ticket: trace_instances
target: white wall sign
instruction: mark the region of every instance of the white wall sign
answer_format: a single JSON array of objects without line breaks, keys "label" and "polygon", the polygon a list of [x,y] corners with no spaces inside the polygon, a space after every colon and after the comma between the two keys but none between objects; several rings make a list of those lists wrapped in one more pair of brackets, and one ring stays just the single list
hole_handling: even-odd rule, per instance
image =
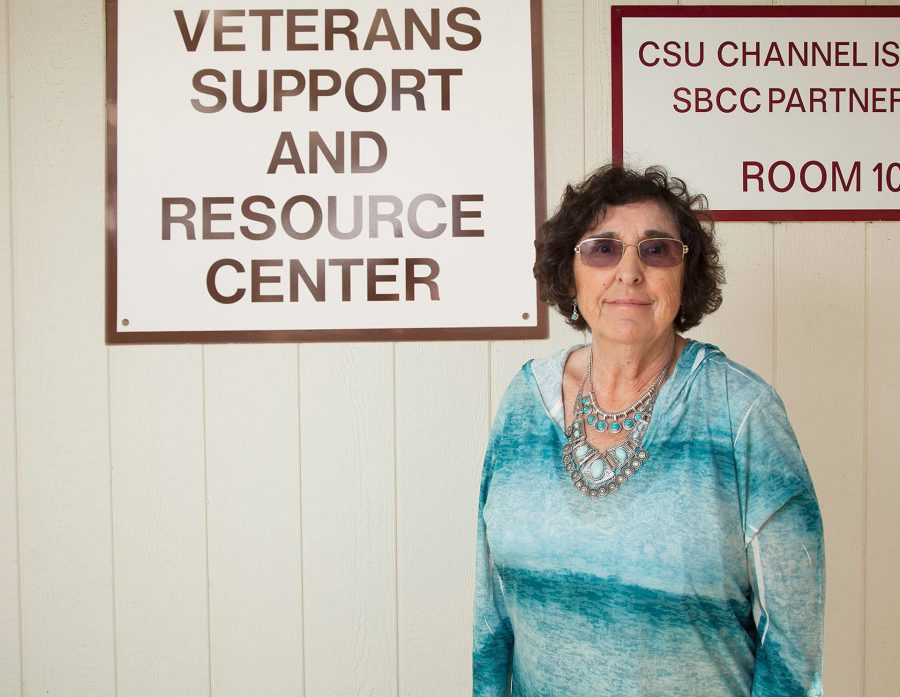
[{"label": "white wall sign", "polygon": [[900,7],[612,7],[614,158],[638,166],[661,164],[707,195],[716,218],[725,220],[900,220]]},{"label": "white wall sign", "polygon": [[532,271],[536,222],[545,216],[540,0],[412,0],[400,4],[363,1],[312,0],[301,5],[268,0],[221,0],[211,5],[197,0],[107,0],[109,128],[107,341],[118,343],[454,338],[532,338],[546,335],[546,308],[538,302]]}]

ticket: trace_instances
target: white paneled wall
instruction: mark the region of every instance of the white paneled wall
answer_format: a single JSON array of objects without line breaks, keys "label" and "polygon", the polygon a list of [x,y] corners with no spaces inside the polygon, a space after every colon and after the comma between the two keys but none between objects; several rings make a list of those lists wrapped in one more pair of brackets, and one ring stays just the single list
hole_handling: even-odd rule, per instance
[{"label": "white paneled wall", "polygon": [[412,697],[427,695],[466,695],[470,685],[470,607],[474,586],[473,510],[477,507],[480,472],[479,464],[489,430],[490,356],[486,342],[465,343],[399,344],[395,347],[397,559],[397,631],[399,696]]},{"label": "white paneled wall", "polygon": [[[138,697],[464,697],[468,695],[474,520],[481,455],[497,400],[522,361],[582,339],[553,314],[549,341],[114,347],[104,346],[104,65],[102,0],[0,0],[0,662],[0,696]],[[831,697],[888,697],[900,682],[900,605],[893,599],[900,568],[897,455],[900,450],[900,280],[900,223],[729,224],[718,227],[728,278],[724,308],[691,334],[714,343],[776,384],[786,403],[819,492],[827,535],[826,690]],[[548,204],[555,207],[564,186],[610,157],[609,0],[543,0]]]},{"label": "white paneled wall", "polygon": [[865,501],[865,224],[823,223],[775,225],[774,273],[775,357],[774,384],[782,395],[816,485],[826,532],[827,588],[833,601],[826,605],[827,651],[834,659],[826,666],[825,685],[837,695],[862,695],[863,617]]},{"label": "white paneled wall", "polygon": [[[298,347],[274,344],[259,346],[210,346],[203,351],[206,500],[206,556],[208,568],[209,652],[212,691],[215,695],[238,697],[249,695],[302,695],[303,657],[301,559],[301,459],[298,393]],[[324,471],[327,460],[320,456],[312,458]],[[339,510],[336,506],[329,517],[333,520]]]},{"label": "white paneled wall", "polygon": [[116,646],[111,493],[109,355],[103,344],[104,245],[104,64],[102,47],[103,7],[100,2],[7,1],[9,99],[11,260],[12,298],[15,391],[13,412],[1,420],[16,423],[17,514],[21,676],[29,694],[74,694],[100,697],[115,694]]},{"label": "white paneled wall", "polygon": [[111,483],[110,492],[114,536],[116,679],[119,695],[201,695],[209,691],[209,619],[204,432],[204,369],[200,347],[131,347],[109,351]]},{"label": "white paneled wall", "polygon": [[9,97],[8,64],[8,27],[7,0],[0,0],[0,36],[3,40],[0,50],[0,133],[0,695],[18,695],[20,687],[20,630],[18,573],[19,563],[17,505],[15,391],[14,349],[13,342],[12,249],[10,203],[11,198],[10,179]]},{"label": "white paneled wall", "polygon": [[[863,544],[865,549],[864,596],[851,599],[862,616],[865,641],[863,655],[866,696],[894,695],[900,684],[900,607],[896,600],[897,579],[900,575],[900,547],[897,543],[897,535],[900,530],[900,514],[897,502],[900,491],[900,469],[897,465],[900,448],[897,425],[900,414],[900,318],[897,307],[900,299],[900,277],[895,255],[900,255],[900,224],[870,224],[867,231],[867,262],[865,319],[867,324],[865,354],[866,377],[865,390],[866,427],[864,449],[866,469],[861,472],[852,467],[864,480],[865,511]],[[858,454],[851,462],[859,460]]]},{"label": "white paneled wall", "polygon": [[[397,411],[394,348],[389,344],[306,345],[300,349],[301,477],[302,507],[305,686],[307,695],[396,695],[398,686],[397,619],[397,489],[395,417]],[[428,486],[435,487],[431,477],[423,476]]]}]

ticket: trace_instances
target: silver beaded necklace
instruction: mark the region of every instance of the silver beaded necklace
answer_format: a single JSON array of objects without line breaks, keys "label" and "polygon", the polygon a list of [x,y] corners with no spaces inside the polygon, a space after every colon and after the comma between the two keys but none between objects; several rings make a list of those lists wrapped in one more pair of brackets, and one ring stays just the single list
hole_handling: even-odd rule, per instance
[{"label": "silver beaded necklace", "polygon": [[[567,442],[563,447],[563,463],[577,490],[585,496],[596,499],[616,492],[647,460],[649,453],[641,445],[649,424],[661,383],[668,369],[668,364],[662,369],[651,387],[631,406],[620,412],[607,412],[600,408],[594,396],[592,374],[593,355],[591,350],[586,372],[576,396],[572,423],[566,431]],[[623,441],[603,451],[598,450],[587,441],[587,433],[590,427],[600,432],[620,433],[623,429],[627,434]],[[587,396],[583,393],[585,385],[590,385]]]}]

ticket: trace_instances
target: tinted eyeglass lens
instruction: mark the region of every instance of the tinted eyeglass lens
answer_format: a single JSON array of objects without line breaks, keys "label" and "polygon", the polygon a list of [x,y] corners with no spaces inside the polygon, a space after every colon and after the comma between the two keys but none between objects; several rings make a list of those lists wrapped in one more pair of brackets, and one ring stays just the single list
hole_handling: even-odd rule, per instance
[{"label": "tinted eyeglass lens", "polygon": [[580,253],[582,261],[587,265],[593,267],[607,267],[617,265],[623,254],[624,247],[622,242],[614,239],[607,239],[595,238],[582,241],[580,245]]},{"label": "tinted eyeglass lens", "polygon": [[683,256],[682,243],[673,239],[652,239],[642,241],[639,245],[639,254],[643,262],[649,266],[660,267],[669,267],[674,266],[680,263]]}]

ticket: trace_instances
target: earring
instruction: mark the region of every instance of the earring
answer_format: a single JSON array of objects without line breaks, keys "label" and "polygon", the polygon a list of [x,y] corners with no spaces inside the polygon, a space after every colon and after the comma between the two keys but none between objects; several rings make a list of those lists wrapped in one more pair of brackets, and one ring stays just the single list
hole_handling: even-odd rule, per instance
[{"label": "earring", "polygon": [[575,321],[579,319],[579,315],[577,307],[577,299],[573,299],[573,306],[572,313],[570,317],[571,321]]}]

